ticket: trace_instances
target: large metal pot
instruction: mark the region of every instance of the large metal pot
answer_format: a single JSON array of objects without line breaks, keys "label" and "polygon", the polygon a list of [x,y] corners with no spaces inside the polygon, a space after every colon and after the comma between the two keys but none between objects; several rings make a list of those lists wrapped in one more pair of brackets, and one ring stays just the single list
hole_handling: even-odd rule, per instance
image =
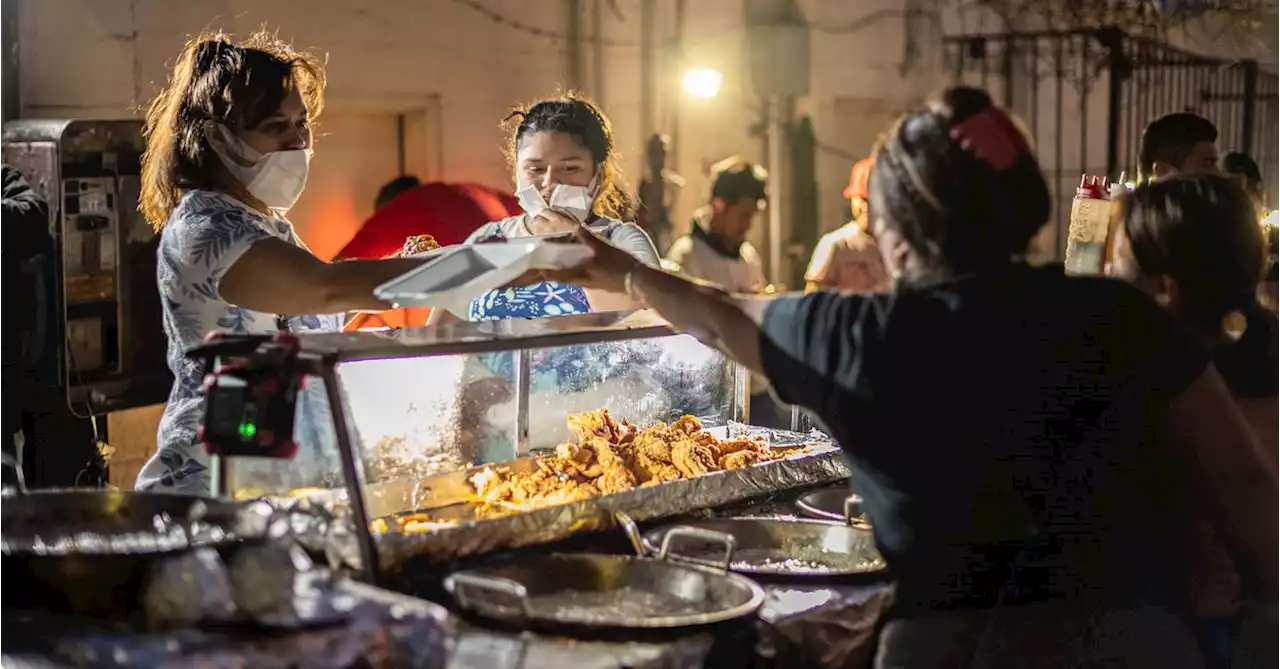
[{"label": "large metal pot", "polygon": [[30,579],[32,587],[5,590],[4,604],[20,606],[32,603],[80,614],[115,615],[134,609],[148,566],[155,557],[204,546],[223,547],[238,541],[239,506],[234,502],[196,496],[95,489],[53,489],[18,493],[7,491],[0,506],[0,546],[6,578]]},{"label": "large metal pot", "polygon": [[647,558],[592,554],[563,554],[519,559],[492,566],[452,573],[445,581],[445,587],[461,608],[507,625],[558,633],[634,630],[664,631],[730,622],[752,615],[762,604],[765,595],[759,585],[742,576],[697,566]]},{"label": "large metal pot", "polygon": [[[885,570],[885,564],[876,548],[871,530],[828,521],[762,518],[731,518],[692,521],[679,525],[660,527],[644,534],[644,548],[666,560],[723,568],[757,577],[812,578],[846,577],[876,573]],[[716,534],[732,536],[727,553],[724,541],[708,541],[707,536]]]},{"label": "large metal pot", "polygon": [[234,541],[240,505],[231,501],[198,496],[98,489],[51,489],[20,493],[7,493],[0,508],[0,550],[5,556],[120,555],[149,555],[202,546],[218,545]]}]

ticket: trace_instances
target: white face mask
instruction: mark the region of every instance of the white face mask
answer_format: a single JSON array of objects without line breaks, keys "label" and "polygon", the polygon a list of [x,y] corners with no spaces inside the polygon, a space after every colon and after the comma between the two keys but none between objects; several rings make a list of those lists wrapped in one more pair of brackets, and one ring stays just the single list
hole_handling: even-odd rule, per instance
[{"label": "white face mask", "polygon": [[230,150],[253,166],[246,167],[223,153],[217,142],[210,142],[224,166],[246,189],[255,198],[274,211],[287,212],[295,203],[305,189],[312,149],[285,150],[262,154],[236,137],[232,131],[221,124],[217,124],[222,138]]},{"label": "white face mask", "polygon": [[543,200],[540,190],[536,185],[530,185],[520,189],[515,193],[523,209],[531,216],[535,216],[548,206],[565,212],[584,223],[592,211],[594,202],[599,190],[599,174],[598,171],[586,187],[559,183],[552,192],[550,203]]}]

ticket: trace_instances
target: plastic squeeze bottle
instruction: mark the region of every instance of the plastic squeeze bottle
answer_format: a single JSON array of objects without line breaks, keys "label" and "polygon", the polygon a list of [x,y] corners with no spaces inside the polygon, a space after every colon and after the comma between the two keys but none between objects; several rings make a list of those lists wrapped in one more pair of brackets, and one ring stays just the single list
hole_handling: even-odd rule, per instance
[{"label": "plastic squeeze bottle", "polygon": [[1108,198],[1108,178],[1084,174],[1072,203],[1064,268],[1067,273],[1081,275],[1094,275],[1102,273],[1105,254],[1105,246],[1112,205]]}]

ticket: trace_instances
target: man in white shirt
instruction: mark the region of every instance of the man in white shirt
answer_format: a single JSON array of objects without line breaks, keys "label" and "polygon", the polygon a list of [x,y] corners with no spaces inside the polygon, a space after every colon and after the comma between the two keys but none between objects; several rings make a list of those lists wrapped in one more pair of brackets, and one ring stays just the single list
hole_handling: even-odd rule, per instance
[{"label": "man in white shirt", "polygon": [[[689,276],[719,285],[731,292],[748,294],[765,292],[768,288],[761,258],[746,238],[755,217],[767,203],[766,171],[761,167],[736,157],[717,163],[712,169],[713,181],[709,203],[696,212],[690,233],[676,240],[667,255],[664,265]],[[784,430],[791,426],[789,408],[780,404],[768,393],[766,383],[753,377],[751,387],[750,424]]]},{"label": "man in white shirt", "polygon": [[709,203],[696,212],[690,233],[676,240],[667,254],[667,261],[686,275],[717,284],[734,293],[761,293],[767,288],[761,257],[746,238],[754,218],[763,208],[767,200],[766,183],[767,173],[763,168],[736,157],[721,162],[713,167],[713,183]]}]

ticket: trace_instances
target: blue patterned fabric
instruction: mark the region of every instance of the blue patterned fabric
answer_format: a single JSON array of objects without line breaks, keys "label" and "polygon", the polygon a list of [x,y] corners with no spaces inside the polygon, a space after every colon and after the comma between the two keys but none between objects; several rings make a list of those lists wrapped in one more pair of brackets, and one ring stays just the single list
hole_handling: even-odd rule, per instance
[{"label": "blue patterned fabric", "polygon": [[[165,223],[158,251],[157,280],[163,307],[163,324],[168,340],[167,360],[175,381],[158,430],[158,451],[140,472],[135,486],[140,490],[168,490],[178,492],[207,493],[210,483],[209,459],[196,439],[203,414],[201,387],[203,370],[200,363],[185,358],[184,351],[202,342],[208,332],[216,330],[234,334],[268,334],[277,330],[277,316],[233,306],[220,298],[217,285],[228,268],[256,242],[274,237],[305,248],[287,220],[266,217],[228,196],[210,191],[194,191],[186,193]],[[317,450],[330,445],[332,430],[323,429],[329,420],[323,386],[318,382],[309,384],[299,400],[296,438],[302,448],[297,464],[301,470],[316,464]],[[341,331],[343,314],[295,316],[287,319],[292,332]]]},{"label": "blue patterned fabric", "polygon": [[585,291],[574,285],[545,281],[539,284],[523,287],[515,287],[492,291],[473,301],[470,306],[468,320],[475,322],[521,318],[535,318],[590,313],[591,309]]},{"label": "blue patterned fabric", "polygon": [[[532,353],[530,386],[532,392],[580,392],[626,369],[625,350],[605,345],[582,345],[574,347],[536,350]],[[501,289],[489,292],[472,302],[468,311],[469,321],[487,321],[520,318],[540,318],[590,313],[592,309],[585,291],[577,286],[552,282],[543,282],[532,286]],[[610,220],[601,230],[610,242],[648,264],[658,265],[659,258],[649,237],[635,225]],[[488,237],[521,238],[529,235],[526,218],[522,215],[487,224],[473,233],[467,241],[472,242]],[[509,460],[511,439],[504,428],[499,427],[483,433],[480,455],[481,463]],[[510,383],[514,381],[513,357],[507,353],[476,356],[494,375]]]}]

